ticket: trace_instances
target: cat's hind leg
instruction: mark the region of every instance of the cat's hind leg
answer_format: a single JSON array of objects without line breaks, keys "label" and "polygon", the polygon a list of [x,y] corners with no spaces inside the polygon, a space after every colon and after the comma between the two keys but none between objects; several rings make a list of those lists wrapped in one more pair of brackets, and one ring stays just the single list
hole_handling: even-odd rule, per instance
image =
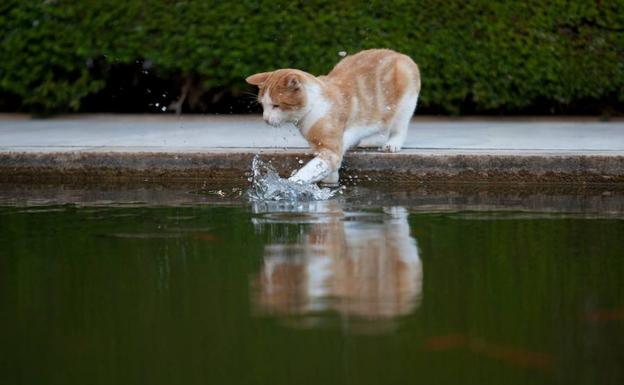
[{"label": "cat's hind leg", "polygon": [[406,95],[398,104],[396,113],[389,125],[389,134],[387,142],[381,147],[381,151],[392,152],[399,152],[402,148],[406,138],[409,126],[409,124],[415,110],[418,98],[418,94],[414,95]]}]

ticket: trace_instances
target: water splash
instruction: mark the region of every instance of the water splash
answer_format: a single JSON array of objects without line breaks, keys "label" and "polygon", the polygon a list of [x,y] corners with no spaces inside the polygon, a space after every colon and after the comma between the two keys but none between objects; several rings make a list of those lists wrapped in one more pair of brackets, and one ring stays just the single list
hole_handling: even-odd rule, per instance
[{"label": "water splash", "polygon": [[249,197],[253,202],[272,201],[286,201],[290,202],[301,201],[310,201],[327,200],[342,190],[338,188],[333,189],[329,188],[321,188],[314,184],[305,184],[288,180],[280,177],[276,170],[269,164],[261,160],[257,154],[252,161],[252,185],[248,192]]}]

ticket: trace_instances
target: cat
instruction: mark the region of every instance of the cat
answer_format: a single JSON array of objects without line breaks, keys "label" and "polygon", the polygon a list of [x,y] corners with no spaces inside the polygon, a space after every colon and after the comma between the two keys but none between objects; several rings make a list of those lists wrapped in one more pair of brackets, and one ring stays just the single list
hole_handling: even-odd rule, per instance
[{"label": "cat", "polygon": [[406,137],[409,123],[417,104],[421,85],[419,68],[410,57],[388,49],[370,49],[344,58],[325,76],[316,77],[306,72],[295,69],[279,69],[274,71],[255,74],[246,78],[248,83],[259,87],[258,99],[263,108],[263,118],[268,125],[277,126],[294,122],[317,155],[288,179],[303,183],[315,183],[321,181],[326,184],[337,184],[339,180],[339,169],[345,152],[356,146],[364,139],[381,135],[385,142],[380,149],[389,152],[397,152],[401,150]]}]

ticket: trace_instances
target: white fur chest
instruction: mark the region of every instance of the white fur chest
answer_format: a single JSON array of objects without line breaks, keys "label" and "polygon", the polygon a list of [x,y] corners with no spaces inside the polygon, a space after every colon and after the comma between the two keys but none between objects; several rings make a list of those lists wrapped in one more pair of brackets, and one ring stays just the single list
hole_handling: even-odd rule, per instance
[{"label": "white fur chest", "polygon": [[303,117],[297,122],[297,126],[302,134],[306,136],[309,131],[318,121],[329,113],[331,105],[330,101],[323,95],[320,85],[312,83],[313,84],[306,84],[305,86],[307,98],[308,101],[306,111]]}]

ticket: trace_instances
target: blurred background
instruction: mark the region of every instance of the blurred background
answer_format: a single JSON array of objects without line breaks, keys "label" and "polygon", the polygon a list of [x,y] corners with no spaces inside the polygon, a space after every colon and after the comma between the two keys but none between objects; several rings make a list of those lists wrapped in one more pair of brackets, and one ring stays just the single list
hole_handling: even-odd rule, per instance
[{"label": "blurred background", "polygon": [[170,113],[256,113],[255,90],[243,81],[247,75],[283,67],[298,68],[316,75],[327,73],[341,58],[341,53],[351,54],[367,48],[390,48],[410,55],[419,65],[424,79],[418,114],[467,115],[587,115],[618,116],[624,112],[624,0],[488,1],[445,0],[441,1],[273,1],[65,0],[1,0],[0,5],[0,111],[45,115],[70,112]]}]

